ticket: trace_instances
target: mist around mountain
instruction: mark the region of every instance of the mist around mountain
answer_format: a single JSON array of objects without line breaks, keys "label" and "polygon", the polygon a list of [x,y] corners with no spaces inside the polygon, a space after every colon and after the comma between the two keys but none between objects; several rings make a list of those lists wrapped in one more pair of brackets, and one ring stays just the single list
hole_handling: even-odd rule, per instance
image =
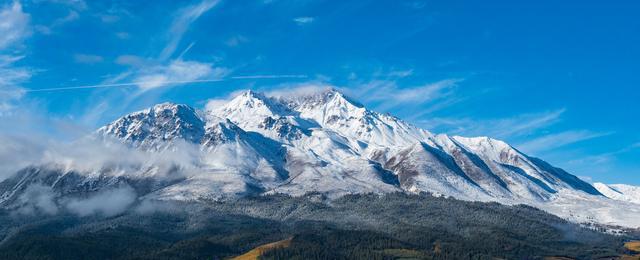
[{"label": "mist around mountain", "polygon": [[547,256],[567,256],[584,260],[622,254],[621,241],[635,238],[640,222],[640,209],[633,187],[593,185],[540,159],[526,155],[505,142],[487,137],[462,137],[431,133],[393,116],[373,112],[333,88],[300,95],[277,96],[247,91],[222,104],[201,111],[185,105],[165,103],[123,116],[82,139],[66,144],[28,141],[31,159],[0,183],[0,204],[3,220],[0,256],[32,258],[50,257],[55,259],[90,258],[130,259],[135,258],[221,258],[237,255],[255,246],[292,237],[291,246],[264,254],[264,258],[333,259],[393,259],[409,255],[422,259],[485,258],[493,257],[537,259]]}]

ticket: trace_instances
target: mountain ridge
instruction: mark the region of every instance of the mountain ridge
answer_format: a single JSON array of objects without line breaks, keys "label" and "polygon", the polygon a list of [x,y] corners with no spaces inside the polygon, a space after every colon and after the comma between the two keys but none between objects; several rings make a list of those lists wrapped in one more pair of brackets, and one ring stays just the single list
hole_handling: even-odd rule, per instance
[{"label": "mountain ridge", "polygon": [[[194,201],[263,194],[284,193],[297,196],[312,192],[318,192],[334,198],[353,193],[426,192],[441,196],[451,196],[466,200],[495,201],[507,204],[529,204],[578,221],[602,220],[617,224],[625,224],[626,216],[613,218],[598,211],[576,214],[576,210],[586,208],[585,202],[596,201],[604,207],[610,202],[596,188],[574,176],[539,159],[526,155],[505,142],[487,137],[465,137],[434,134],[395,117],[371,111],[333,88],[307,95],[287,97],[272,97],[253,91],[244,92],[219,107],[200,112],[184,104],[163,103],[122,117],[96,131],[93,136],[101,140],[116,140],[135,150],[140,150],[154,154],[166,151],[180,151],[186,143],[197,156],[195,165],[170,167],[163,170],[154,165],[122,170],[128,174],[115,177],[98,169],[97,179],[79,177],[77,186],[90,181],[94,184],[92,191],[97,191],[118,181],[156,188],[152,192],[135,188],[138,196],[145,199]],[[68,193],[53,182],[38,179],[31,181],[51,188],[58,197]],[[20,190],[8,188],[0,193],[13,198],[0,200],[0,205],[5,205],[20,195]],[[163,171],[175,175],[171,181],[165,181]],[[191,172],[183,176],[178,172]],[[58,172],[59,178],[66,173]]]}]

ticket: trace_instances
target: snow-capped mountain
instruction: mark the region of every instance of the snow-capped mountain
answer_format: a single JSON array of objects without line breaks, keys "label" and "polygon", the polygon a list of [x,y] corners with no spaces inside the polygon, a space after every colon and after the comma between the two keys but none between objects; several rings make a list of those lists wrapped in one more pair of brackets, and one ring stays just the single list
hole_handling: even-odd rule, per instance
[{"label": "snow-capped mountain", "polygon": [[[106,142],[114,139],[137,151],[143,151],[147,157],[168,153],[189,155],[189,163],[165,167],[144,161],[137,165],[126,167],[101,165],[89,173],[53,166],[32,167],[0,184],[0,205],[12,205],[34,183],[48,187],[57,196],[80,194],[125,184],[133,187],[140,199],[179,200],[197,201],[254,194],[281,193],[300,195],[311,192],[320,192],[332,198],[351,193],[426,192],[468,200],[493,201],[509,204],[523,203],[537,206],[558,214],[581,221],[595,219],[606,223],[640,226],[640,220],[614,214],[602,215],[602,209],[588,210],[593,204],[608,207],[626,206],[625,202],[609,203],[602,189],[597,189],[576,177],[539,159],[528,156],[504,142],[486,137],[470,138],[431,133],[392,116],[374,112],[333,89],[301,96],[273,97],[252,91],[244,92],[222,106],[206,111],[197,111],[189,106],[167,103],[127,115],[97,130],[93,137]],[[639,214],[638,207],[624,214]]]},{"label": "snow-capped mountain", "polygon": [[612,199],[640,204],[640,187],[636,186],[629,185],[623,184],[609,184],[609,185],[602,183],[594,183],[593,185],[599,192],[608,197]]},{"label": "snow-capped mountain", "polygon": [[167,103],[163,103],[148,109],[130,114],[123,117],[110,124],[99,129],[98,133],[107,133],[111,136],[122,140],[138,147],[153,149],[160,149],[176,140],[183,140],[189,142],[199,142],[204,135],[204,123],[199,117],[194,109],[185,105],[178,105]]}]

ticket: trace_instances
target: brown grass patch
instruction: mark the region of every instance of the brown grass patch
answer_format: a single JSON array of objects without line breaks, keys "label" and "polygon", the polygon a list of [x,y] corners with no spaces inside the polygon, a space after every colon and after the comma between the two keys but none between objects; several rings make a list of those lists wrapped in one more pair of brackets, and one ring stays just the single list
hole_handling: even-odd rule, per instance
[{"label": "brown grass patch", "polygon": [[270,250],[277,248],[285,248],[289,246],[292,238],[287,239],[270,243],[259,246],[253,249],[242,255],[232,258],[232,260],[257,260],[261,255]]},{"label": "brown grass patch", "polygon": [[624,255],[619,259],[624,260],[640,260],[640,241],[633,241],[625,243],[625,248],[631,251],[638,253],[639,254],[631,255]]},{"label": "brown grass patch", "polygon": [[627,248],[629,250],[634,251],[640,253],[640,241],[633,241],[625,243],[625,248]]}]

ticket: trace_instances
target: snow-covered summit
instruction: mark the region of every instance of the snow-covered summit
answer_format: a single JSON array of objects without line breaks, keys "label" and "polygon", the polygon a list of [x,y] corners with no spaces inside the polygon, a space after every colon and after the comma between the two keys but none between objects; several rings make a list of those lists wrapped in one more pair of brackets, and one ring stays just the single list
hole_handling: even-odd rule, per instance
[{"label": "snow-covered summit", "polygon": [[[372,111],[335,89],[326,89],[304,95],[272,97],[253,91],[243,92],[222,106],[205,111],[205,119],[200,118],[194,109],[187,106],[165,103],[143,111],[130,114],[97,131],[104,135],[109,135],[142,147],[161,147],[163,142],[178,138],[209,148],[234,142],[242,144],[242,149],[256,153],[272,162],[283,160],[285,169],[290,166],[292,172],[309,173],[304,169],[294,168],[292,162],[304,161],[306,165],[317,165],[330,164],[338,176],[350,172],[360,172],[370,164],[381,173],[392,173],[400,189],[426,191],[478,199],[504,198],[546,201],[552,199],[560,189],[573,189],[599,196],[597,190],[577,178],[538,159],[529,157],[502,141],[486,137],[469,138],[457,136],[435,135],[395,117]],[[272,158],[261,143],[265,141],[286,151],[280,158]],[[321,171],[317,166],[306,166]]]},{"label": "snow-covered summit", "polygon": [[[238,143],[252,153],[257,153],[268,161],[301,174],[309,172],[294,166],[294,162],[302,162],[306,165],[331,165],[338,176],[351,172],[362,172],[364,167],[374,167],[382,175],[392,173],[400,189],[427,191],[489,200],[493,198],[502,198],[550,201],[561,189],[575,189],[589,194],[600,195],[597,190],[577,178],[538,159],[529,157],[502,141],[484,137],[469,138],[457,136],[435,135],[397,118],[372,111],[335,89],[325,90],[304,95],[273,97],[254,91],[243,92],[223,105],[205,112],[204,119],[200,118],[194,109],[187,106],[165,103],[146,110],[130,114],[98,130],[99,134],[115,137],[140,147],[161,147],[166,142],[178,139],[211,148],[221,144]],[[274,159],[265,147],[264,142],[285,152]],[[321,171],[317,166],[306,166]],[[274,163],[281,160],[287,163]]]},{"label": "snow-covered summit", "polygon": [[[251,194],[282,193],[300,195],[310,192],[321,192],[332,198],[351,193],[379,193],[399,191],[414,192],[427,192],[470,200],[493,201],[510,204],[522,203],[539,206],[557,214],[585,219],[600,218],[604,208],[579,215],[566,209],[586,208],[589,201],[604,207],[628,202],[615,202],[603,196],[623,188],[597,189],[576,177],[539,159],[528,156],[505,142],[487,137],[465,137],[434,134],[395,117],[372,111],[333,88],[322,91],[299,95],[273,97],[253,91],[243,92],[223,105],[199,112],[189,106],[165,103],[127,115],[97,130],[96,135],[117,139],[135,149],[160,152],[178,142],[185,142],[198,148],[197,162],[185,179],[157,180],[161,175],[153,175],[153,184],[141,185],[141,176],[150,176],[145,173],[133,172],[128,175],[131,180],[124,179],[122,174],[112,181],[107,173],[100,175],[103,182],[128,181],[142,187],[153,186],[153,192],[143,189],[137,191],[147,198],[169,200],[189,200],[210,199]],[[625,224],[629,218],[625,217],[607,219],[607,223]],[[16,194],[20,192],[0,190],[0,194]],[[79,184],[87,181],[78,179]]]},{"label": "snow-covered summit", "polygon": [[183,104],[163,103],[148,109],[127,115],[97,130],[98,135],[114,137],[137,146],[155,149],[159,148],[175,140],[184,140],[190,142],[198,142],[204,134],[204,121],[193,108]]}]

